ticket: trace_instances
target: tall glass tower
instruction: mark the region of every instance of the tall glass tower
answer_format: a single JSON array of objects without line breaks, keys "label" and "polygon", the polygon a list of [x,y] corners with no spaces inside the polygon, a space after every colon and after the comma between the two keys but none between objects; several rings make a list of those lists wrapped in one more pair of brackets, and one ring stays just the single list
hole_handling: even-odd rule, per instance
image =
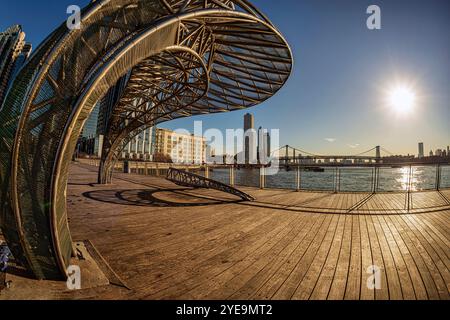
[{"label": "tall glass tower", "polygon": [[253,150],[253,143],[255,143],[254,139],[251,139],[251,136],[248,131],[250,130],[254,130],[254,117],[252,114],[248,113],[244,115],[244,146],[245,164],[249,164],[250,162],[251,154],[251,150]]},{"label": "tall glass tower", "polygon": [[13,25],[4,32],[0,32],[0,109],[7,91],[21,67],[23,66],[30,55],[32,50],[31,44],[25,42],[25,35],[20,25]]}]

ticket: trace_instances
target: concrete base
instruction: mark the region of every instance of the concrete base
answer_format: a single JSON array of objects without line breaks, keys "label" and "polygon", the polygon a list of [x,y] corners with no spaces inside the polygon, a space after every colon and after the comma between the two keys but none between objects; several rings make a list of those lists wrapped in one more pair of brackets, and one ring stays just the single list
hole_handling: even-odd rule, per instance
[{"label": "concrete base", "polygon": [[74,250],[77,256],[71,259],[71,265],[80,267],[81,290],[71,290],[65,281],[36,280],[25,270],[15,264],[14,260],[10,261],[6,274],[0,277],[0,281],[4,280],[2,288],[0,291],[0,300],[15,300],[28,299],[41,300],[54,299],[57,297],[61,298],[61,295],[70,295],[77,291],[81,291],[94,288],[115,285],[126,287],[116,274],[111,270],[107,264],[89,241],[80,241],[74,243]]}]

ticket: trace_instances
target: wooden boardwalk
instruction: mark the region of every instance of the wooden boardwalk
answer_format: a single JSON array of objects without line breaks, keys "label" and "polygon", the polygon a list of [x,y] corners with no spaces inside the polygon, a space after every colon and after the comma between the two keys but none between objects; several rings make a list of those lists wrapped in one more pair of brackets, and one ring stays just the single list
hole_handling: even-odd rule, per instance
[{"label": "wooden boardwalk", "polygon": [[[241,188],[256,198],[255,202],[242,202],[233,196],[211,190],[180,188],[163,179],[144,176],[117,174],[113,185],[105,186],[90,185],[96,181],[95,168],[77,165],[72,167],[71,178],[68,190],[68,205],[71,229],[75,240],[90,240],[109,265],[130,289],[109,285],[73,292],[54,292],[53,298],[142,299],[405,299],[449,299],[450,281],[450,191],[417,193],[411,195],[409,212],[405,207],[405,194],[337,194]],[[372,266],[379,268],[380,289],[370,290],[366,284],[371,275],[367,270]]]}]

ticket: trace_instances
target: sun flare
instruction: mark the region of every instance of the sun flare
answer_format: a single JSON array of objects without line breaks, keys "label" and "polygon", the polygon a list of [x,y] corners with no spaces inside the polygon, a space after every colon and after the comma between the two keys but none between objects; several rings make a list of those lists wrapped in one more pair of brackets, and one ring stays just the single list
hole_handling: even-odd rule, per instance
[{"label": "sun flare", "polygon": [[398,113],[403,114],[409,113],[413,110],[415,103],[416,99],[416,95],[410,88],[403,86],[399,86],[392,89],[389,93],[388,99],[390,107]]}]

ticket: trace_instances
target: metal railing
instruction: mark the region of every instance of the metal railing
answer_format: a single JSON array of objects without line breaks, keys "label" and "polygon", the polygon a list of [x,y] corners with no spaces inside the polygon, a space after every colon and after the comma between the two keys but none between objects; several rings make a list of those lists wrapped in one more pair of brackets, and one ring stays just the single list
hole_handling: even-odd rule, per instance
[{"label": "metal railing", "polygon": [[[362,167],[316,166],[307,165],[303,166],[296,166],[289,170],[282,168],[274,175],[267,175],[269,168],[239,168],[233,165],[187,165],[133,161],[117,162],[115,170],[121,172],[162,177],[166,176],[170,168],[184,170],[233,186],[241,186],[277,189],[288,189],[300,191],[353,192],[375,193],[380,192],[407,192],[441,190],[450,188],[450,164],[433,164],[397,166],[393,165],[376,164]],[[79,159],[80,162],[99,167],[99,160],[93,159]]]}]

